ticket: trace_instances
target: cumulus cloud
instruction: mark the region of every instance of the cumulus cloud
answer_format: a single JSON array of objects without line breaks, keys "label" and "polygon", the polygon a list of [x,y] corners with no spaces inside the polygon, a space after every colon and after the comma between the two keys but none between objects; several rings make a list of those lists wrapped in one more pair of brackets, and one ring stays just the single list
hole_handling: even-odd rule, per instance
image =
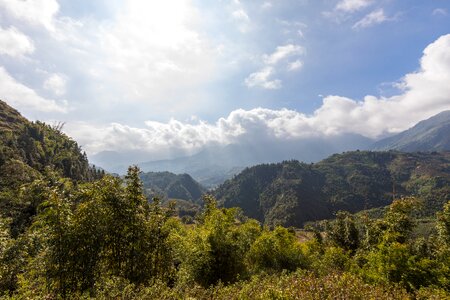
[{"label": "cumulus cloud", "polygon": [[406,129],[418,122],[442,111],[450,109],[450,35],[440,37],[426,48],[420,61],[420,69],[403,77],[401,81],[399,94],[391,97],[377,97],[369,95],[360,101],[341,96],[331,95],[324,98],[322,106],[310,115],[287,109],[275,110],[260,108],[249,110],[237,110],[211,124],[200,120],[194,124],[171,120],[166,123],[148,121],[143,129],[114,123],[108,126],[95,128],[87,124],[69,127],[69,134],[82,141],[82,145],[92,154],[105,149],[123,151],[138,149],[145,150],[160,158],[169,150],[187,154],[192,153],[212,144],[227,144],[257,138],[265,138],[283,140],[300,140],[305,138],[331,136],[346,133],[353,133],[372,138],[377,138],[389,133],[395,133]]},{"label": "cumulus cloud", "polygon": [[31,39],[27,36],[14,27],[10,27],[6,29],[0,27],[0,54],[7,55],[15,58],[24,56],[24,55],[33,53],[35,49],[34,45]]},{"label": "cumulus cloud", "polygon": [[358,11],[369,6],[373,3],[373,0],[342,0],[337,3],[335,10],[346,12],[353,12]]},{"label": "cumulus cloud", "polygon": [[361,19],[352,26],[353,29],[361,29],[373,26],[379,24],[380,24],[389,20],[386,16],[383,9],[378,9],[368,14]]},{"label": "cumulus cloud", "polygon": [[44,89],[45,89],[52,92],[55,96],[61,96],[65,94],[66,90],[67,80],[65,76],[61,74],[53,74],[45,80],[44,85]]},{"label": "cumulus cloud", "polygon": [[[292,44],[288,44],[283,46],[278,46],[272,54],[267,55],[263,55],[262,59],[264,63],[263,68],[256,72],[252,73],[246,78],[244,82],[247,87],[260,87],[266,89],[277,89],[281,88],[282,84],[281,79],[272,79],[276,72],[276,67],[281,63],[289,58],[293,57],[297,57],[305,53],[305,49],[298,45]],[[291,71],[300,69],[302,65],[301,61],[297,59],[297,60],[288,63],[288,70]]]},{"label": "cumulus cloud", "polygon": [[248,87],[261,87],[265,89],[277,89],[281,88],[281,80],[277,79],[272,80],[271,77],[274,73],[274,68],[272,67],[266,67],[256,72],[252,73],[246,78],[244,83]]},{"label": "cumulus cloud", "polygon": [[300,70],[303,66],[303,62],[299,60],[296,60],[294,61],[290,63],[289,62],[288,69],[290,71],[295,71]]},{"label": "cumulus cloud", "polygon": [[56,112],[63,113],[67,112],[67,105],[65,102],[61,103],[51,99],[47,99],[40,96],[32,89],[18,82],[2,67],[0,67],[0,94],[3,100],[4,100],[19,110],[27,112],[31,110],[45,112]]},{"label": "cumulus cloud", "polygon": [[51,31],[55,29],[54,21],[54,17],[59,10],[59,3],[55,0],[0,0],[0,7],[4,9],[8,14],[17,19],[25,21],[31,25],[38,25],[42,26]]},{"label": "cumulus cloud", "polygon": [[284,46],[278,46],[275,51],[275,52],[270,55],[265,55],[264,58],[265,63],[268,64],[272,65],[276,64],[282,60],[292,56],[300,55],[304,53],[304,48],[298,45],[288,44]]}]

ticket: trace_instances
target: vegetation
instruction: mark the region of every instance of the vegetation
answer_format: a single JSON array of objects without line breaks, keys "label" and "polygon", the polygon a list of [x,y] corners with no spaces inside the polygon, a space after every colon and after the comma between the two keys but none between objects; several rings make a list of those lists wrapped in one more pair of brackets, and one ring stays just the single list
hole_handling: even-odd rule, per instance
[{"label": "vegetation", "polygon": [[[450,299],[450,201],[444,203],[449,194],[447,181],[448,154],[352,153],[334,156],[316,165],[306,165],[294,162],[250,168],[234,179],[243,182],[246,199],[239,193],[233,194],[241,207],[225,208],[211,195],[204,195],[202,210],[187,222],[176,215],[174,201],[164,206],[158,198],[148,201],[139,168],[132,166],[124,178],[105,175],[89,166],[78,146],[57,129],[41,123],[29,123],[16,112],[6,107],[2,112],[2,140],[2,169],[0,193],[0,299],[343,299]],[[244,212],[252,207],[244,199],[259,200],[254,196],[266,186],[262,209],[273,207],[267,217],[289,223],[299,215],[301,204],[335,214],[331,220],[314,223],[300,235],[298,229],[282,227],[273,222],[268,226],[246,216]],[[398,183],[398,194],[416,190],[417,197],[399,197],[385,208],[353,214],[338,208],[359,204],[359,200],[387,194],[383,188],[393,177]],[[428,215],[427,234],[419,234],[417,229],[423,225],[423,215]],[[340,195],[332,200],[315,203],[317,195],[326,199],[332,195]],[[42,138],[29,132],[29,128],[41,128]],[[27,141],[30,148],[22,148],[20,132]],[[371,171],[379,176],[373,179]]]},{"label": "vegetation", "polygon": [[200,204],[202,195],[207,191],[188,174],[182,174],[178,175],[168,172],[148,172],[140,174],[140,177],[143,183],[145,191],[149,196],[151,198],[155,197],[169,199],[180,199]]},{"label": "vegetation", "polygon": [[414,196],[423,202],[424,208],[418,213],[424,217],[434,216],[450,198],[450,152],[418,153],[384,152],[353,151],[334,155],[316,164],[307,164],[296,161],[287,161],[276,164],[265,164],[248,168],[215,190],[214,194],[222,206],[229,207],[241,207],[245,214],[268,225],[277,225],[301,227],[309,221],[333,218],[336,212],[340,210],[355,212],[367,209],[385,206],[391,203],[393,198],[405,196]]},{"label": "vegetation", "polygon": [[[23,231],[31,222],[31,218],[36,214],[37,208],[43,197],[34,197],[22,189],[21,185],[29,185],[30,189],[37,188],[33,183],[37,180],[44,180],[45,174],[56,172],[58,177],[70,178],[74,183],[94,180],[102,177],[105,173],[89,165],[86,155],[74,141],[61,132],[62,124],[50,126],[41,122],[30,122],[24,118],[15,110],[0,100],[0,217],[11,219],[10,225],[12,235],[16,236]],[[35,191],[37,195],[40,191]]]},{"label": "vegetation", "polygon": [[322,227],[312,228],[310,240],[302,241],[297,239],[295,230],[278,226],[272,229],[244,216],[239,208],[219,208],[215,199],[207,194],[204,198],[205,205],[193,224],[185,225],[174,215],[174,206],[163,207],[157,197],[151,202],[146,201],[138,167],[130,167],[125,180],[107,175],[98,181],[74,185],[69,179],[58,178],[54,173],[23,187],[31,197],[39,199],[38,213],[24,232],[15,237],[10,234],[10,219],[0,218],[0,288],[5,298],[83,298],[168,299],[192,297],[202,299],[301,299],[306,298],[329,299],[341,298],[350,299],[398,299],[438,297],[450,297],[450,202],[438,213],[435,229],[431,236],[417,238],[412,234],[416,224],[414,211],[422,207],[416,198],[396,199],[388,208],[381,219],[372,219],[363,214],[353,215],[347,212],[339,212],[334,220],[324,222]]}]

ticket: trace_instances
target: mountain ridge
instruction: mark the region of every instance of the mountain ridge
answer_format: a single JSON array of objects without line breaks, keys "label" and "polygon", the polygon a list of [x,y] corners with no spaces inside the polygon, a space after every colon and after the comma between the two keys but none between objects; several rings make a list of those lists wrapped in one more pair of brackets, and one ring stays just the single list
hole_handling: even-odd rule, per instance
[{"label": "mountain ridge", "polygon": [[440,113],[418,123],[414,126],[400,133],[376,142],[371,146],[371,150],[396,150],[409,152],[422,151],[437,151],[450,150],[450,110],[447,110]]},{"label": "mountain ridge", "polygon": [[241,207],[245,214],[266,224],[302,227],[305,222],[331,218],[339,210],[346,210],[352,212],[388,205],[396,197],[414,195],[424,201],[424,213],[432,214],[450,199],[450,152],[434,153],[405,153],[393,151],[385,152],[353,151],[333,155],[315,164],[308,164],[293,160],[280,163],[258,165],[246,169],[218,187],[213,193],[223,207]]}]

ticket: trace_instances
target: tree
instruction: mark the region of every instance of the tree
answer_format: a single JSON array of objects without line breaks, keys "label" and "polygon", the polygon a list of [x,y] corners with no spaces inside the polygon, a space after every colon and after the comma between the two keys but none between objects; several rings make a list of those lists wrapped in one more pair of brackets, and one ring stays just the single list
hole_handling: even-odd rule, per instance
[{"label": "tree", "polygon": [[230,283],[234,282],[240,278],[247,276],[248,271],[244,258],[260,231],[259,224],[254,221],[239,221],[240,212],[237,208],[227,209],[221,209],[217,207],[216,201],[211,195],[204,195],[205,206],[199,221],[200,224],[193,228],[189,233],[186,251],[190,251],[185,257],[184,266],[192,278],[197,282],[206,287],[220,282],[226,283]]},{"label": "tree", "polygon": [[333,244],[346,250],[354,252],[358,248],[359,244],[359,235],[358,230],[355,223],[354,216],[347,212],[343,211],[339,211],[336,215],[336,219],[333,221],[328,223],[326,229],[326,236]]},{"label": "tree", "polygon": [[255,240],[246,256],[251,268],[254,273],[262,271],[269,272],[278,272],[284,270],[293,271],[300,267],[305,265],[305,261],[299,244],[296,240],[295,234],[287,229],[280,226],[278,226],[272,231],[264,230],[260,236]]}]

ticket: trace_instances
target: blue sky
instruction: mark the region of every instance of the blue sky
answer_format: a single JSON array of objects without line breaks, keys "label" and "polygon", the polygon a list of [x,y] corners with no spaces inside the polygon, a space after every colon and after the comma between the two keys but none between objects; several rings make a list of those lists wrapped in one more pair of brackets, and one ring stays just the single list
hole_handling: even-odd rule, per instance
[{"label": "blue sky", "polygon": [[105,150],[127,151],[134,150],[148,151],[154,158],[164,158],[169,152],[177,155],[193,153],[213,143],[228,144],[261,132],[278,139],[300,139],[313,135],[360,134],[374,139],[403,130],[421,120],[450,107],[450,2],[446,0],[415,1],[385,0],[271,0],[266,1],[224,0],[211,1],[191,0],[144,1],[132,0],[59,0],[0,0],[0,97],[18,109],[27,117],[51,122],[64,121],[66,132],[77,140],[90,155]]}]

